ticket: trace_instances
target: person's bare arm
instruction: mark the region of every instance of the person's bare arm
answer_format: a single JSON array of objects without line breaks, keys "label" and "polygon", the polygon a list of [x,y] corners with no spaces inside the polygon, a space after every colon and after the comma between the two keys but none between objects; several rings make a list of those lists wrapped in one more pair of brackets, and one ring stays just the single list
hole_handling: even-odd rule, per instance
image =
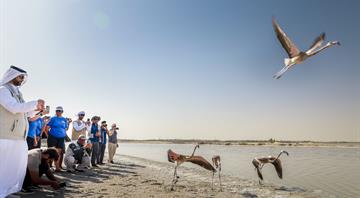
[{"label": "person's bare arm", "polygon": [[46,126],[45,124],[42,128],[40,135],[40,139],[41,139],[44,132],[46,133]]},{"label": "person's bare arm", "polygon": [[46,126],[45,129],[45,131],[44,131],[48,137],[48,133],[51,127],[50,126]]},{"label": "person's bare arm", "polygon": [[50,170],[50,168],[46,173],[47,178],[53,181],[59,182],[58,181],[55,176],[54,176]]},{"label": "person's bare arm", "polygon": [[27,119],[31,122],[35,121],[42,116],[39,115],[35,115],[34,117],[30,117]]},{"label": "person's bare arm", "polygon": [[49,185],[56,189],[60,188],[60,187],[57,181],[55,181],[43,179],[39,177],[39,173],[34,171],[29,171],[31,177],[31,181],[33,184],[40,185]]}]

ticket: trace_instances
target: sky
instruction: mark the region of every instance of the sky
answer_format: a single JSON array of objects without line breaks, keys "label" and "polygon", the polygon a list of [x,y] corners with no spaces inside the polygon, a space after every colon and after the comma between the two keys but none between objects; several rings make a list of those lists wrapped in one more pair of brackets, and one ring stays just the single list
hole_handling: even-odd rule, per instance
[{"label": "sky", "polygon": [[[28,71],[29,79],[21,89],[27,101],[43,98],[54,109],[59,105],[64,107],[64,116],[76,119],[76,113],[85,110],[88,118],[97,114],[109,123],[117,123],[120,128],[119,138],[132,139],[189,139],[260,140],[272,138],[281,140],[360,141],[360,67],[358,60],[360,53],[360,27],[357,21],[360,17],[360,1],[354,0],[310,0],[300,1],[274,0],[269,1],[213,0],[151,0],[114,0],[104,1],[66,0],[60,1],[0,0],[0,76],[12,64]],[[278,80],[272,79],[273,75],[283,67],[286,55],[275,35],[271,22],[273,16],[287,34],[300,49],[306,50],[320,33],[326,32],[326,41],[337,40],[343,45],[330,48],[294,67]]]}]

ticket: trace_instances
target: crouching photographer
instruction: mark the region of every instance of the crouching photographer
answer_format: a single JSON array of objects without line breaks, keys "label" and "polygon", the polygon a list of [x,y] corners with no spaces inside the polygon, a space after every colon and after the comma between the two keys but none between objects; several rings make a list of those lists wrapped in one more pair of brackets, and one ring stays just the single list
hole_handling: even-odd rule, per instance
[{"label": "crouching photographer", "polygon": [[68,172],[74,172],[76,171],[83,172],[85,168],[90,168],[90,158],[91,146],[93,146],[89,143],[86,143],[86,138],[84,135],[80,135],[77,141],[77,142],[69,144],[69,145],[65,153],[65,155],[64,162]]}]

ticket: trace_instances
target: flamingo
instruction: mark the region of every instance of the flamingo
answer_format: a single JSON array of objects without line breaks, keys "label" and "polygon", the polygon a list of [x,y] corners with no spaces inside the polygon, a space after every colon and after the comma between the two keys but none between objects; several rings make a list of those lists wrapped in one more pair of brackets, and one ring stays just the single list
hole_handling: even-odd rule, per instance
[{"label": "flamingo", "polygon": [[289,155],[290,154],[286,151],[282,150],[281,151],[277,157],[271,156],[258,158],[254,158],[252,162],[255,167],[255,170],[256,168],[259,179],[259,184],[261,184],[261,180],[263,180],[263,176],[262,175],[261,170],[266,163],[270,163],[274,165],[276,171],[279,178],[282,179],[282,167],[281,162],[279,158],[282,154],[283,153],[287,154],[288,157]]},{"label": "flamingo", "polygon": [[302,63],[304,61],[308,58],[315,55],[321,51],[332,46],[336,45],[340,45],[340,41],[331,41],[326,44],[327,45],[322,46],[322,44],[325,39],[325,33],[323,33],[315,39],[315,40],[312,45],[308,50],[304,52],[299,50],[296,46],[285,33],[280,27],[273,16],[272,22],[276,35],[282,46],[286,51],[289,57],[284,59],[285,66],[277,73],[273,76],[274,78],[278,79],[288,70],[293,66],[296,64]]},{"label": "flamingo", "polygon": [[[216,155],[212,157],[213,166],[218,170],[219,181],[220,185],[220,190],[222,190],[221,179],[221,159],[219,155]],[[213,172],[212,183],[212,189],[213,187],[213,181],[215,173],[216,172]]]},{"label": "flamingo", "polygon": [[[194,156],[196,149],[200,148],[199,147],[198,143],[194,148],[193,153],[189,156],[175,153],[170,148],[167,153],[168,159],[169,162],[174,163],[176,162],[176,166],[175,166],[173,178],[172,183],[171,190],[174,190],[174,187],[178,181],[179,176],[177,174],[177,169],[182,163],[186,162],[190,162],[198,165],[212,172],[213,174],[213,178],[216,172],[219,172],[220,187],[221,189],[221,178],[220,174],[221,168],[220,156],[214,156],[212,160],[214,165],[214,166],[209,163],[204,157],[200,156]],[[212,180],[212,188],[213,186],[213,179]],[[216,168],[213,167],[215,166]]]}]

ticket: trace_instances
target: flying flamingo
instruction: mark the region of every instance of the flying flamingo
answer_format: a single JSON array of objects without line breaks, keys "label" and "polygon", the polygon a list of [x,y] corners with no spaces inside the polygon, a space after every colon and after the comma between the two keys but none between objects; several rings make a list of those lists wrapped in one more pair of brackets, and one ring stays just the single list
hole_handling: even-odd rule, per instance
[{"label": "flying flamingo", "polygon": [[279,158],[283,152],[289,156],[289,154],[287,151],[281,150],[281,151],[277,157],[271,156],[258,158],[254,158],[252,162],[255,167],[255,170],[256,168],[259,179],[259,184],[261,184],[261,180],[263,180],[263,176],[262,175],[261,170],[266,163],[270,163],[274,165],[276,171],[279,178],[282,179],[282,167],[281,162]]},{"label": "flying flamingo", "polygon": [[[169,162],[174,163],[176,162],[176,164],[173,177],[171,190],[174,190],[174,187],[178,181],[179,176],[177,174],[177,169],[182,163],[186,162],[190,162],[198,165],[212,172],[213,174],[213,178],[216,172],[219,172],[220,188],[221,186],[221,178],[220,174],[221,168],[220,156],[214,156],[212,160],[213,160],[214,166],[209,163],[206,159],[201,156],[194,156],[195,152],[199,147],[198,143],[194,148],[193,153],[189,156],[175,153],[170,148],[167,153]],[[213,185],[213,179],[212,180],[212,187]],[[216,166],[216,168],[213,167]]]},{"label": "flying flamingo", "polygon": [[323,33],[315,39],[314,43],[312,45],[307,51],[303,52],[299,50],[296,46],[284,32],[280,27],[275,20],[273,16],[272,22],[276,35],[282,46],[286,51],[289,57],[284,60],[285,65],[278,73],[274,75],[274,78],[278,79],[289,69],[296,64],[302,63],[305,60],[310,57],[315,55],[321,51],[325,49],[334,45],[340,45],[340,42],[336,41],[331,41],[326,44],[327,45],[322,46],[322,44],[325,39],[325,33]]}]

